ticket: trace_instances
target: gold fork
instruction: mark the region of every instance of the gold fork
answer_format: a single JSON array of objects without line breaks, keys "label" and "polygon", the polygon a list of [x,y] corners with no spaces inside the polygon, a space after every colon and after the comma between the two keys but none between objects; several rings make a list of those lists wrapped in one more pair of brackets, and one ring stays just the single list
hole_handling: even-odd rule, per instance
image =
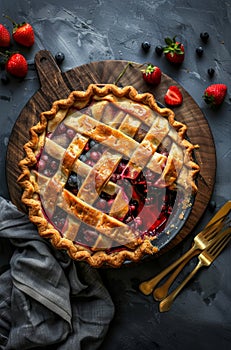
[{"label": "gold fork", "polygon": [[169,266],[164,269],[164,270],[154,277],[144,282],[140,283],[139,288],[142,293],[146,295],[151,294],[157,284],[167,275],[174,269],[184,261],[188,259],[188,261],[194,256],[199,254],[203,250],[207,248],[212,242],[212,241],[223,227],[227,216],[231,209],[231,201],[227,201],[219,210],[213,217],[202,231],[194,237],[193,246],[184,254],[178,259]]},{"label": "gold fork", "polygon": [[160,302],[159,307],[160,312],[164,312],[169,310],[173,302],[177,296],[186,284],[193,278],[200,268],[205,267],[209,267],[214,261],[226,246],[229,242],[231,238],[231,228],[227,228],[222,234],[222,239],[221,237],[216,240],[216,242],[207,249],[204,250],[198,257],[199,261],[195,268],[192,271],[175,290],[170,293],[167,297]]},{"label": "gold fork", "polygon": [[[192,258],[197,255],[202,251],[199,250],[195,250],[190,256],[181,262],[179,266],[175,269],[165,282],[160,286],[154,289],[153,292],[153,296],[156,301],[160,301],[166,297],[168,293],[169,289],[176,278],[183,269]],[[229,219],[226,223],[227,226],[230,225],[230,221]],[[215,240],[220,237],[220,234],[218,234],[215,238]],[[214,241],[212,239],[211,243],[212,245]]]}]

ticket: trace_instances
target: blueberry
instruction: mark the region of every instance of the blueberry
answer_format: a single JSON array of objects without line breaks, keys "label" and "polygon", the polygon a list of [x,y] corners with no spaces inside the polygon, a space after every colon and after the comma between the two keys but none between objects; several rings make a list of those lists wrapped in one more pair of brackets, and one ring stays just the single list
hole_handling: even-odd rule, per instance
[{"label": "blueberry", "polygon": [[142,46],[142,49],[146,52],[148,52],[151,46],[151,44],[150,43],[146,41],[147,42],[143,42],[141,46]]},{"label": "blueberry", "polygon": [[87,156],[83,154],[82,155],[81,154],[79,158],[82,162],[86,162],[87,158]]},{"label": "blueberry", "polygon": [[161,56],[163,52],[163,47],[161,45],[157,45],[155,48],[155,51],[157,55]]},{"label": "blueberry", "polygon": [[208,205],[210,212],[214,212],[216,208],[216,202],[213,200],[212,199],[209,203],[209,207]]},{"label": "blueberry", "polygon": [[197,55],[200,57],[202,57],[203,53],[203,48],[201,47],[197,47],[196,50]]},{"label": "blueberry", "polygon": [[96,145],[96,141],[92,139],[91,139],[89,144],[91,149],[93,147]]},{"label": "blueberry", "polygon": [[7,85],[8,84],[10,80],[6,72],[4,70],[1,74],[1,80],[2,84]]},{"label": "blueberry", "polygon": [[213,76],[215,72],[216,71],[212,68],[209,68],[208,71],[207,71],[209,76],[212,77],[213,77]]},{"label": "blueberry", "polygon": [[206,32],[202,32],[201,34],[200,32],[200,37],[203,42],[206,43],[207,43],[207,42],[209,38],[209,34]]},{"label": "blueberry", "polygon": [[56,59],[57,64],[60,64],[64,61],[65,57],[64,53],[60,52],[57,52],[55,56],[55,61]]},{"label": "blueberry", "polygon": [[76,173],[72,172],[69,177],[67,183],[68,188],[73,189],[78,189],[79,185],[79,181]]}]

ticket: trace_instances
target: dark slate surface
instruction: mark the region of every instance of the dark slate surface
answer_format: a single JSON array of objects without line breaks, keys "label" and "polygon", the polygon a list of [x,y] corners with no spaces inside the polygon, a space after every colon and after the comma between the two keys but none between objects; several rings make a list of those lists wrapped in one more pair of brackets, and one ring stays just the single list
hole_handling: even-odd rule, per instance
[{"label": "dark slate surface", "polygon": [[[36,52],[42,49],[50,50],[53,55],[58,51],[64,52],[66,58],[62,66],[63,71],[93,61],[109,59],[122,59],[139,62],[152,62],[158,65],[163,71],[181,84],[191,95],[202,109],[209,124],[215,141],[217,156],[217,172],[215,188],[211,199],[216,202],[217,209],[227,200],[231,200],[230,171],[231,156],[230,125],[230,116],[231,104],[229,91],[224,103],[216,113],[207,107],[201,97],[205,88],[211,83],[226,83],[230,91],[231,65],[230,51],[231,7],[230,1],[168,0],[153,1],[141,0],[114,1],[110,0],[51,0],[47,1],[23,0],[0,0],[0,14],[6,13],[16,20],[29,20],[34,27],[36,39],[35,45],[30,49],[22,49],[30,63],[28,76],[22,81],[12,78],[7,86],[0,83],[0,117],[1,121],[0,136],[0,195],[8,198],[5,174],[5,156],[10,132],[22,108],[39,87],[37,75],[33,67],[33,59]],[[101,271],[116,306],[116,314],[101,350],[187,349],[224,350],[231,348],[231,312],[230,245],[209,269],[198,274],[179,296],[168,313],[159,314],[158,305],[150,296],[143,296],[137,289],[139,282],[152,276],[185,251],[190,246],[194,233],[206,224],[212,213],[208,208],[203,218],[199,223],[195,232],[177,247],[159,258],[136,265],[130,265],[118,270],[109,269]],[[179,70],[171,66],[165,59],[157,57],[154,53],[155,46],[163,43],[164,36],[175,36],[185,44],[186,58]],[[1,242],[1,266],[7,261],[7,242]],[[148,54],[144,54],[140,47],[143,40],[149,40],[152,46]],[[200,33],[205,31],[210,34],[209,43],[203,44],[200,39]],[[196,57],[195,50],[198,46],[204,47],[204,55],[200,58]],[[215,70],[214,78],[209,78],[206,70],[212,66]],[[2,17],[0,21],[11,29],[10,23]],[[185,272],[192,268],[192,262]]]}]

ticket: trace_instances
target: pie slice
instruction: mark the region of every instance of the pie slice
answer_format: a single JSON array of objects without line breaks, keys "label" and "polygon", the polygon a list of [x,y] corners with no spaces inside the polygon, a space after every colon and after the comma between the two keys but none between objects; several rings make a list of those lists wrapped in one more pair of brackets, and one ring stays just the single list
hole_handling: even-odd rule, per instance
[{"label": "pie slice", "polygon": [[39,233],[42,237],[49,238],[56,249],[65,249],[74,260],[84,260],[94,267],[99,267],[105,264],[118,268],[125,260],[138,261],[145,255],[155,254],[158,250],[155,244],[159,234],[163,232],[170,218],[177,196],[182,195],[182,211],[190,205],[191,196],[197,193],[196,176],[200,168],[194,160],[193,153],[195,148],[186,137],[187,126],[176,120],[173,110],[159,107],[152,94],[148,93],[139,94],[131,85],[121,88],[111,84],[101,85],[90,84],[86,91],[73,91],[67,99],[54,102],[50,111],[41,112],[40,121],[30,129],[31,139],[24,146],[26,157],[19,162],[21,174],[18,180],[23,190],[22,201],[27,207],[30,220],[37,225]]}]

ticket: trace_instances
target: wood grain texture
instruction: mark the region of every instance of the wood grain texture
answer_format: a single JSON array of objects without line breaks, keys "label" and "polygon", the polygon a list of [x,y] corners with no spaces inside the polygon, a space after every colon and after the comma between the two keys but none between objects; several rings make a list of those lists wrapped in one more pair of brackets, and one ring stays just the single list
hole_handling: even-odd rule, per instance
[{"label": "wood grain texture", "polygon": [[[8,187],[12,202],[21,210],[26,211],[21,202],[21,189],[17,183],[17,179],[20,173],[18,163],[24,156],[23,145],[29,140],[29,129],[38,122],[40,113],[50,109],[52,102],[58,99],[66,98],[72,90],[82,90],[87,88],[89,84],[94,83],[100,84],[107,83],[114,83],[120,74],[127,65],[127,61],[110,60],[106,61],[95,62],[83,65],[62,73],[56,63],[50,52],[44,50],[37,53],[35,59],[35,64],[40,82],[41,87],[28,102],[21,112],[14,126],[11,134],[7,151],[6,164],[6,171]],[[168,86],[173,84],[178,86],[182,90],[184,101],[182,106],[175,108],[176,119],[185,123],[188,127],[187,135],[192,143],[200,146],[195,155],[200,168],[200,175],[198,178],[198,190],[192,210],[184,226],[177,236],[168,243],[161,253],[173,247],[177,244],[192,231],[199,220],[202,216],[207,206],[213,192],[216,169],[216,158],[214,142],[209,126],[203,114],[198,106],[189,94],[175,81],[163,73],[161,84],[156,87],[151,87],[144,82],[140,71],[141,65],[133,61],[117,84],[120,86],[132,85],[140,92],[151,92],[160,103],[164,104],[163,98]]]}]

